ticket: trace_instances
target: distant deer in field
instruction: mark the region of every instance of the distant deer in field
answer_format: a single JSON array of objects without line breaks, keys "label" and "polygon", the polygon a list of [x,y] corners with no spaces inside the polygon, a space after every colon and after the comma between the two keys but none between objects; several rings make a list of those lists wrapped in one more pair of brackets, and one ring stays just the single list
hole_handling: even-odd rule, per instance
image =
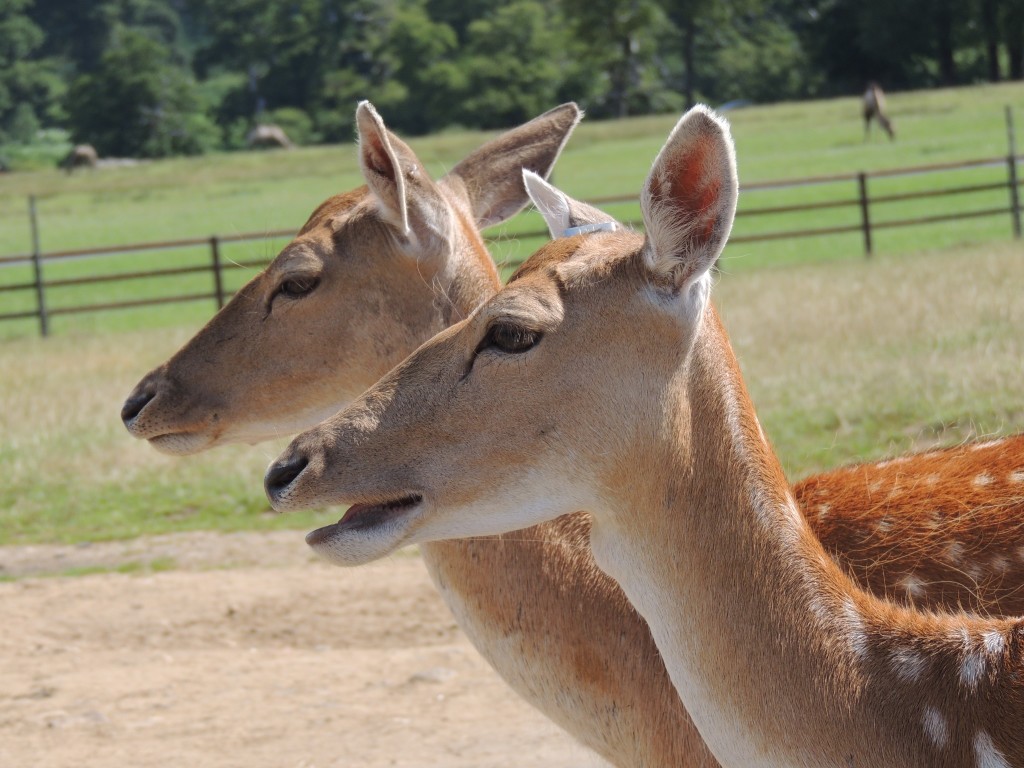
[{"label": "distant deer in field", "polygon": [[61,165],[69,175],[77,168],[88,168],[92,169],[98,167],[99,163],[99,158],[97,150],[91,144],[80,144],[73,147],[61,162]]},{"label": "distant deer in field", "polygon": [[870,82],[863,96],[863,113],[865,125],[865,142],[870,134],[871,119],[875,118],[891,140],[895,139],[895,131],[892,121],[886,111],[885,96],[881,87],[876,82]]}]

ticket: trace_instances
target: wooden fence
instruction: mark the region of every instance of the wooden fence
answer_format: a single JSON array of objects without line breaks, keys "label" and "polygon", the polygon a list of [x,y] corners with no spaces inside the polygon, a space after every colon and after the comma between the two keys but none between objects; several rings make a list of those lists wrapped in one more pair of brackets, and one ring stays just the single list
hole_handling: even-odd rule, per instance
[{"label": "wooden fence", "polygon": [[[1021,238],[1021,210],[1017,164],[1020,159],[1013,147],[1007,156],[875,171],[753,183],[742,186],[744,204],[737,213],[737,219],[849,209],[856,209],[856,223],[734,234],[729,243],[746,243],[861,233],[864,253],[869,258],[873,251],[873,232],[884,229],[927,225],[972,218],[1007,217],[1013,237]],[[169,303],[211,300],[221,308],[232,292],[225,289],[225,270],[235,267],[260,267],[269,262],[267,258],[225,261],[220,254],[222,244],[257,241],[293,236],[294,229],[47,252],[41,251],[34,198],[29,203],[32,237],[32,253],[0,257],[0,275],[3,267],[29,264],[32,268],[32,280],[0,284],[0,299],[15,292],[35,292],[34,310],[0,312],[0,321],[37,318],[41,335],[48,335],[50,317]],[[142,280],[209,271],[211,278],[210,289],[206,291],[131,300],[53,307],[47,305],[47,288]],[[44,277],[43,265],[69,260],[138,252],[148,252],[185,248],[208,248],[209,260],[205,264],[51,279]],[[1005,169],[1004,177],[989,181],[872,196],[870,180],[981,168]],[[1005,204],[912,217],[886,218],[877,215],[888,204],[913,200],[987,193],[1001,189],[1007,191]],[[839,197],[781,205],[746,207],[753,194],[809,186],[838,188]],[[496,234],[491,240],[520,239],[548,236],[542,231],[517,232]],[[636,202],[636,196],[603,198],[590,200],[597,205],[618,205]]]}]

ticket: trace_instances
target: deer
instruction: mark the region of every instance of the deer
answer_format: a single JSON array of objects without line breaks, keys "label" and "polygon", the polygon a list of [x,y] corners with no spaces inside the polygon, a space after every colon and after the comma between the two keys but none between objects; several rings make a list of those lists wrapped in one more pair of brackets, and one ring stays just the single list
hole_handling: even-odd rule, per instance
[{"label": "deer", "polygon": [[880,126],[887,134],[891,140],[895,140],[895,128],[886,110],[885,95],[880,85],[875,82],[870,82],[867,87],[862,98],[862,108],[865,127],[864,141],[869,138],[872,119],[876,119]]},{"label": "deer", "polygon": [[[731,233],[738,194],[735,154],[727,122],[700,105],[682,116],[657,156],[640,193],[646,236],[625,229],[585,229],[543,246],[519,269],[506,286],[469,316],[427,342],[344,410],[296,438],[265,474],[267,496],[278,511],[333,503],[351,505],[340,520],[310,533],[306,541],[322,556],[341,565],[359,565],[411,543],[502,535],[585,509],[591,513],[590,544],[595,562],[616,581],[648,624],[675,688],[709,750],[722,766],[1024,766],[1024,618],[981,618],[969,612],[927,610],[887,601],[859,587],[828,554],[800,509],[758,421],[726,332],[711,302],[711,269]],[[622,660],[614,672],[627,675],[628,660],[645,651],[612,637],[606,656]],[[638,702],[654,718],[654,703]],[[1011,482],[1024,481],[1022,465]]]},{"label": "deer", "polygon": [[[435,184],[411,149],[388,129],[368,102],[355,111],[366,187],[331,198],[316,209],[297,237],[181,350],[142,379],[124,403],[121,416],[130,434],[169,454],[190,454],[233,442],[254,442],[306,430],[356,397],[432,335],[469,314],[501,288],[498,276],[477,229],[511,215],[529,200],[518,170],[524,166],[546,176],[580,116],[574,105],[561,107],[482,146]],[[517,693],[585,745],[615,765],[715,765],[673,689],[645,623],[589,556],[589,516],[579,513],[512,537],[424,544],[420,552],[432,578],[470,640]],[[896,466],[867,465],[817,477],[817,507],[831,503],[832,515],[812,514],[832,527],[838,559],[854,558],[856,573],[871,575],[871,588],[897,599],[909,599],[897,584],[910,567],[921,573],[928,551],[906,531],[879,526],[875,518]],[[919,583],[917,601],[940,604],[952,598],[941,586],[962,577],[966,559],[985,550],[970,550],[958,561],[935,559],[932,584]],[[1001,610],[1014,597],[1016,560],[1011,560],[1002,581],[978,596],[967,585],[962,592],[985,610]],[[574,202],[562,221],[548,220],[558,237],[572,226],[616,226],[597,209]],[[851,535],[840,524],[847,512],[865,531],[847,547],[839,536]],[[979,509],[990,510],[1004,501],[1002,487],[994,483]],[[627,660],[607,655],[615,644],[643,651]],[[888,556],[862,555],[869,540]],[[844,491],[843,503],[820,494]],[[578,650],[571,658],[558,650],[567,646]],[[908,477],[913,465],[902,466],[899,477]],[[936,454],[935,462],[959,461]],[[415,238],[402,229],[403,216]]]}]

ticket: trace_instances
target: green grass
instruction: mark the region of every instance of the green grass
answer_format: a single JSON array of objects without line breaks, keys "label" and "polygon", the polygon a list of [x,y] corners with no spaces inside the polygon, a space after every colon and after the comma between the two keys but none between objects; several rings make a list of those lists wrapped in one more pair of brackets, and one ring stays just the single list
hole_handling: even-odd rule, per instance
[{"label": "green grass", "polygon": [[[717,296],[767,430],[792,477],[847,462],[965,438],[1024,430],[1024,401],[1021,397],[1024,247],[1009,239],[1009,221],[999,218],[876,232],[876,259],[864,262],[859,234],[728,246]],[[224,449],[185,459],[167,458],[127,436],[118,419],[120,403],[142,373],[170,356],[214,311],[209,301],[55,318],[55,336],[40,341],[33,321],[0,324],[0,544],[99,540],[193,529],[311,528],[338,512],[274,515],[260,489],[262,472],[284,443]],[[23,195],[39,194],[43,243],[47,249],[296,227],[324,197],[359,184],[354,149],[346,146],[174,160],[69,177],[54,171],[0,176],[0,254],[28,248]],[[1024,87],[1007,85],[892,96],[900,140],[863,143],[855,99],[752,108],[731,113],[743,182],[981,157],[1005,152],[1002,104],[1024,105]],[[666,116],[580,126],[556,171],[556,183],[580,198],[636,192],[675,118]],[[47,295],[51,306],[212,290],[208,275],[80,288],[55,288]],[[203,262],[208,254],[199,249],[48,264],[48,278]],[[418,140],[413,144],[432,171],[439,174],[485,138],[468,132]],[[1001,193],[918,201],[873,211],[876,220],[1003,204]],[[811,188],[744,193],[740,210],[854,194],[853,189]],[[976,170],[941,179],[923,176],[872,181],[872,193],[893,193],[943,184],[982,183],[992,171]],[[756,219],[757,229],[781,230],[846,223],[855,210]],[[543,241],[526,237],[492,245],[498,261],[520,258]],[[226,246],[226,260],[273,255],[280,242]],[[0,292],[0,313],[32,307],[32,297]],[[527,232],[541,226],[534,213],[507,225],[508,232]],[[0,284],[31,279],[28,269],[0,269]],[[739,218],[736,235],[753,231],[755,217]],[[238,286],[252,270],[236,270],[228,287]],[[624,219],[636,217],[635,205],[614,209]]]},{"label": "green grass", "polygon": [[[1024,247],[1008,243],[876,257],[875,261],[843,260],[724,273],[715,292],[763,423],[792,478],[840,464],[968,438],[1024,430],[1024,399],[1021,395],[1024,313],[1019,290],[1024,283]],[[224,530],[313,527],[338,518],[339,510],[276,515],[270,511],[262,491],[262,472],[284,446],[284,441],[252,447],[236,446],[182,459],[163,456],[127,435],[117,418],[121,402],[142,373],[167,357],[192,334],[189,327],[97,333],[70,331],[45,341],[31,336],[0,343],[4,407],[0,411],[0,544],[99,540],[194,529]]]},{"label": "green grass", "polygon": [[[68,175],[56,170],[0,176],[0,254],[30,251],[26,197],[32,193],[38,197],[42,247],[49,250],[281,229],[297,229],[318,203],[332,194],[357,186],[361,181],[353,145],[305,148],[285,153],[239,153],[177,159]],[[1013,105],[1024,122],[1024,85],[1012,84],[892,94],[889,108],[895,116],[900,138],[894,143],[877,134],[864,143],[857,98],[754,107],[730,113],[743,183],[1005,155],[1008,148],[1002,108]],[[580,125],[556,168],[555,182],[575,197],[636,196],[652,160],[678,116],[668,115]],[[856,207],[769,216],[743,216],[750,209],[856,196],[855,183],[743,193],[735,236],[859,223]],[[996,217],[875,231],[875,248],[878,253],[895,253],[1005,239],[1012,230],[1008,214]],[[730,269],[862,257],[861,235],[856,234],[733,245],[729,250]],[[210,274],[185,276],[48,290],[48,304],[53,307],[213,291]],[[209,301],[53,318],[54,331],[127,329],[201,322],[214,305]],[[209,251],[205,247],[168,252],[140,253],[45,265],[46,279],[208,263]],[[875,222],[1007,205],[1007,192],[1003,190],[879,205],[871,213]],[[872,195],[1006,180],[1005,167],[871,181]],[[455,132],[411,142],[432,173],[439,176],[490,134]],[[224,246],[225,261],[272,256],[284,243],[267,241]],[[523,238],[493,245],[497,260],[518,260],[533,251],[543,240]],[[31,311],[35,306],[33,292],[0,292],[0,312]],[[536,215],[527,213],[499,230],[515,234],[544,229]],[[35,320],[0,323],[0,337],[36,333]],[[0,270],[0,285],[32,280],[28,266]],[[638,219],[637,205],[608,206],[620,219]],[[251,270],[232,270],[227,283],[234,289],[251,274]]]}]

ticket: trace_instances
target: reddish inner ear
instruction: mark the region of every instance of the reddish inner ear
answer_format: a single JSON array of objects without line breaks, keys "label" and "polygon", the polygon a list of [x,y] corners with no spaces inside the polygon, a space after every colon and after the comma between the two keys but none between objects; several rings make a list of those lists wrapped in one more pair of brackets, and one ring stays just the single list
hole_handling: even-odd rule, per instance
[{"label": "reddish inner ear", "polygon": [[678,211],[678,215],[693,222],[690,238],[693,244],[705,243],[711,239],[716,219],[717,207],[722,185],[721,181],[714,173],[716,147],[712,139],[704,137],[695,140],[687,150],[678,154],[667,163],[666,174],[669,187],[668,193],[663,196],[660,181],[654,184],[653,193]]},{"label": "reddish inner ear", "polygon": [[389,179],[394,179],[395,173],[390,157],[384,144],[380,137],[376,135],[371,135],[364,140],[362,149],[365,162],[368,168],[376,173]]}]

